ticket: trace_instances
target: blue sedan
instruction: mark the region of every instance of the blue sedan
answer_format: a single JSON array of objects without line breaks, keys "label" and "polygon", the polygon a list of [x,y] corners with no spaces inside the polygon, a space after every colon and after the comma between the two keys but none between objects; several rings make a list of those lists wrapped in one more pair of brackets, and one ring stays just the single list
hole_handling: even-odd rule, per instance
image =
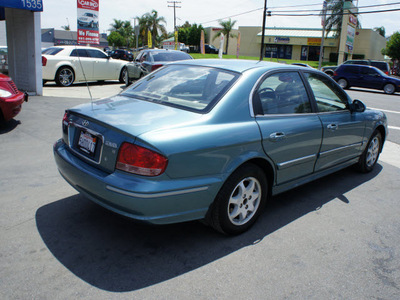
[{"label": "blue sedan", "polygon": [[169,64],[141,79],[116,96],[75,107],[66,111],[62,121],[63,137],[54,144],[54,154],[59,171],[66,181],[86,197],[108,209],[131,218],[155,224],[164,224],[202,219],[219,231],[226,234],[239,234],[252,227],[270,197],[355,164],[362,172],[370,172],[375,166],[387,135],[387,119],[383,112],[366,109],[361,101],[351,99],[333,80],[323,73],[313,69],[265,62],[233,60],[191,60]]}]

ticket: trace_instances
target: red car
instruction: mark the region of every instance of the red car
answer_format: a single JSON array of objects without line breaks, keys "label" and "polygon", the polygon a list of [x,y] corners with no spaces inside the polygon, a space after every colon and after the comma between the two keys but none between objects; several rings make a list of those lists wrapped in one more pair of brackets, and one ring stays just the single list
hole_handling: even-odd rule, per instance
[{"label": "red car", "polygon": [[23,101],[28,101],[28,95],[18,90],[11,78],[5,75],[0,73],[0,124],[3,124],[11,119],[17,115],[21,110]]}]

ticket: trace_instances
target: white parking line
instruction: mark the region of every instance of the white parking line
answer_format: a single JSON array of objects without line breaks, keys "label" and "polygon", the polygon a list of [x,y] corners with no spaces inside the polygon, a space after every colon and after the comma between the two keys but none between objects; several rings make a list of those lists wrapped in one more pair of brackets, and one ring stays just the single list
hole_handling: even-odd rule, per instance
[{"label": "white parking line", "polygon": [[398,114],[400,114],[400,112],[399,111],[395,111],[387,110],[376,108],[368,107],[375,110],[379,110],[383,112],[393,113]]},{"label": "white parking line", "polygon": [[390,126],[388,126],[389,129],[400,130],[400,127]]}]

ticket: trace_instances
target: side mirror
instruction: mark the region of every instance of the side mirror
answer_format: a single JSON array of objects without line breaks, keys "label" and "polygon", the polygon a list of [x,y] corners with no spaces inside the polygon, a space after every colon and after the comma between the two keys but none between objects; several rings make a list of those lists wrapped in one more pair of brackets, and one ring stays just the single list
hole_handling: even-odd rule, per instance
[{"label": "side mirror", "polygon": [[357,99],[355,99],[352,103],[351,108],[352,106],[352,111],[355,112],[360,112],[360,113],[365,111],[366,109],[366,105],[361,101]]}]

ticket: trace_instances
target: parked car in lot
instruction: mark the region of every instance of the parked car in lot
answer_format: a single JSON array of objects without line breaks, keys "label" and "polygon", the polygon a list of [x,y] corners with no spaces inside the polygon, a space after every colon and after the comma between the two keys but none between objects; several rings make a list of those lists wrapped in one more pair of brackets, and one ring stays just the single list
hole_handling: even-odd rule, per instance
[{"label": "parked car in lot", "polygon": [[124,49],[118,49],[116,50],[112,50],[109,55],[113,58],[115,59],[119,59],[129,61],[133,61],[134,57],[132,52]]},{"label": "parked car in lot", "polygon": [[0,126],[4,125],[7,122],[13,118],[21,111],[23,101],[28,101],[28,95],[18,90],[11,78],[5,75],[0,73]]},{"label": "parked car in lot", "polygon": [[384,73],[380,70],[376,68],[371,66],[361,65],[340,65],[336,70],[332,78],[344,89],[352,87],[360,87],[381,90],[388,94],[392,94],[400,90],[400,80],[394,77],[389,76]]},{"label": "parked car in lot", "polygon": [[[390,75],[390,67],[388,63],[384,61],[366,60],[348,60],[342,63],[344,64],[348,64],[367,65],[373,66],[383,71],[386,75]],[[337,66],[326,66],[321,68],[321,72],[322,71],[331,76],[333,76],[334,71],[339,67]]]},{"label": "parked car in lot", "polygon": [[204,47],[205,45],[205,53],[213,54],[217,54],[219,53],[219,49],[218,49],[212,45],[205,44]]},{"label": "parked car in lot", "polygon": [[190,55],[184,52],[176,50],[156,49],[147,49],[139,52],[134,62],[127,64],[127,71],[125,81],[125,83],[127,86],[133,81],[131,80],[140,78],[170,62],[184,60],[193,59]]},{"label": "parked car in lot", "polygon": [[273,196],[354,164],[363,172],[373,171],[387,135],[387,119],[383,112],[367,109],[361,101],[351,99],[330,77],[314,69],[267,62],[213,59],[180,61],[165,66],[138,81],[116,96],[75,107],[66,111],[62,121],[62,138],[54,144],[54,154],[59,171],[69,184],[91,200],[115,212],[134,219],[156,224],[163,224],[203,219],[217,230],[227,234],[238,234],[247,230],[257,219],[269,199]]},{"label": "parked car in lot", "polygon": [[57,85],[66,87],[71,85],[76,81],[90,81],[113,80],[118,80],[123,83],[125,76],[127,62],[122,60],[113,59],[101,50],[92,47],[74,46],[53,46],[42,51],[42,62],[43,78],[44,82],[49,81],[55,81]]}]

